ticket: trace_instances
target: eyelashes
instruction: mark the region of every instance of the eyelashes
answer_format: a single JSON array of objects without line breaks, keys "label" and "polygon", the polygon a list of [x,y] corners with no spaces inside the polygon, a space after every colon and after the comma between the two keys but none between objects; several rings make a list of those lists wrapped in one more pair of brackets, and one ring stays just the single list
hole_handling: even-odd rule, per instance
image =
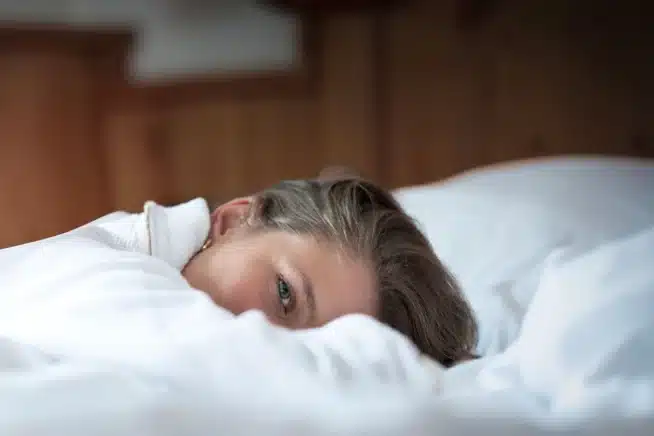
[{"label": "eyelashes", "polygon": [[290,284],[282,276],[278,276],[276,280],[276,288],[277,296],[280,305],[281,311],[284,316],[288,316],[294,309],[296,304],[296,296],[294,291]]}]

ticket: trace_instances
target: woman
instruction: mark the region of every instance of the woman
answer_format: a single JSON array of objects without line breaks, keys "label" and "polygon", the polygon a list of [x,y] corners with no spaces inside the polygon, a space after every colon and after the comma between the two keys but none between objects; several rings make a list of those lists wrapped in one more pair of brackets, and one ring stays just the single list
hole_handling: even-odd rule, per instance
[{"label": "woman", "polygon": [[[156,356],[158,351],[151,338],[161,337],[158,307],[195,307],[194,311],[166,312],[168,330],[198,329],[202,321],[210,332],[220,332],[218,317],[258,310],[275,324],[297,330],[309,331],[349,314],[363,314],[375,318],[413,341],[420,351],[446,367],[471,357],[477,332],[472,312],[452,277],[433,252],[427,240],[388,192],[355,176],[333,175],[312,180],[286,181],[250,197],[231,200],[211,212],[202,198],[172,207],[164,207],[148,201],[142,214],[113,213],[64,235],[0,251],[0,287],[3,291],[0,307],[0,331],[12,338],[63,353],[105,358],[140,359],[141,355]],[[112,330],[112,339],[98,340],[106,334],[106,325],[114,325],[116,310],[123,323]],[[180,296],[171,289],[190,288],[201,291]],[[197,318],[191,325],[181,320],[190,313]],[[132,348],[144,351],[132,356]]]},{"label": "woman", "polygon": [[237,314],[252,309],[262,310],[272,322],[294,329],[317,327],[346,314],[361,313],[375,317],[410,338],[422,352],[448,367],[471,357],[476,341],[477,327],[471,310],[452,277],[438,259],[425,237],[389,193],[369,182],[344,175],[333,174],[313,180],[285,181],[251,197],[236,199],[220,206],[212,213],[210,234],[202,249],[184,267],[183,274],[191,286],[208,293],[217,304]]}]

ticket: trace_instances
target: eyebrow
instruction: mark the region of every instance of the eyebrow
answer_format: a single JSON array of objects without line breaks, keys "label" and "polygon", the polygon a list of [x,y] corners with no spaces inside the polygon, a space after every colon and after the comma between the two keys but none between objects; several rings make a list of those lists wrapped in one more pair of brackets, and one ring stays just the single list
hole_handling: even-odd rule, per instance
[{"label": "eyebrow", "polygon": [[301,283],[301,287],[306,297],[309,313],[308,319],[307,321],[308,325],[312,325],[315,320],[317,311],[316,304],[315,294],[311,280],[303,273],[299,271],[299,275]]}]

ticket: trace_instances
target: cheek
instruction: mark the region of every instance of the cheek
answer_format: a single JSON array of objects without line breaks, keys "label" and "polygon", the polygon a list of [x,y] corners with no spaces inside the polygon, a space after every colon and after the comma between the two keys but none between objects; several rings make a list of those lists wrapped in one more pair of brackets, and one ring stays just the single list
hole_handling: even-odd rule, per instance
[{"label": "cheek", "polygon": [[[354,313],[365,314],[373,317],[377,316],[377,294],[374,275],[365,265],[353,262],[341,262],[325,263],[329,268],[324,269],[320,285],[318,289],[321,306],[319,322],[323,324],[341,316]],[[334,274],[330,271],[339,271],[339,274]]]},{"label": "cheek", "polygon": [[246,277],[241,280],[235,280],[225,286],[221,306],[235,314],[239,314],[248,310],[258,309],[265,311],[262,287],[262,283],[258,280],[253,280],[250,278]]},{"label": "cheek", "polygon": [[265,305],[266,301],[265,297],[271,286],[269,276],[264,264],[256,259],[241,256],[224,263],[225,268],[221,268],[221,273],[218,299],[217,303],[235,314],[239,314],[248,310],[257,309],[265,311]]}]

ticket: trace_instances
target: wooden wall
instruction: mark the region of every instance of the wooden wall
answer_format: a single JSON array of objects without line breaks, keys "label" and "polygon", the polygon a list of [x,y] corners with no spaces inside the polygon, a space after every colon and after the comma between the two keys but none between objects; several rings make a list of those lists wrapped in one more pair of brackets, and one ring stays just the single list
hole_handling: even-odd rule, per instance
[{"label": "wooden wall", "polygon": [[[115,120],[110,130],[124,131],[137,118],[149,125],[152,144],[147,155],[142,155],[142,167],[158,160],[166,169],[154,172],[166,176],[157,183],[167,185],[161,194],[164,201],[175,202],[197,194],[217,201],[251,193],[284,178],[313,177],[328,164],[347,164],[372,177],[377,175],[374,93],[375,89],[374,68],[370,61],[373,39],[371,20],[365,17],[346,17],[327,22],[314,21],[312,32],[319,32],[320,41],[306,53],[313,58],[311,68],[319,68],[315,76],[297,78],[308,82],[303,87],[278,89],[278,82],[270,82],[253,93],[235,83],[233,92],[224,92],[222,85],[216,89],[207,84],[205,96],[195,91],[191,97],[174,86],[168,91],[176,97],[156,93],[160,99],[147,110],[144,120],[142,111],[127,109],[133,117],[126,117],[122,108],[111,115]],[[117,203],[132,206],[140,205],[145,197],[133,195],[134,171],[125,171],[123,180],[117,180]],[[118,135],[111,143],[112,151],[120,148],[128,154],[115,156],[117,166],[125,165],[130,159],[126,157],[130,153],[141,153],[138,146],[125,146],[125,136]]]},{"label": "wooden wall", "polygon": [[5,207],[0,222],[0,247],[61,232],[112,209],[138,210],[147,198],[171,203],[202,195],[216,202],[252,192],[283,178],[310,177],[329,164],[349,165],[390,188],[440,179],[471,167],[509,159],[568,153],[598,153],[654,157],[654,25],[638,8],[641,2],[538,0],[529,1],[416,0],[395,11],[307,17],[306,55],[309,61],[302,73],[278,77],[229,78],[212,85],[195,83],[134,87],[127,84],[121,69],[129,34],[112,32],[66,32],[54,39],[54,31],[0,29],[0,199]]},{"label": "wooden wall", "polygon": [[0,32],[0,205],[0,247],[11,245],[58,233],[98,216],[113,208],[109,196],[111,180],[106,171],[104,149],[99,141],[101,124],[100,86],[90,49],[104,52],[105,46],[113,47],[117,44],[112,37],[82,38],[75,34],[52,38],[52,34],[29,30],[17,33],[3,28]]},{"label": "wooden wall", "polygon": [[503,160],[564,153],[600,153],[654,156],[654,48],[654,20],[641,12],[643,1],[525,0],[462,2],[479,5],[479,14],[462,15],[457,1],[423,1],[387,20],[384,46],[388,47],[387,115],[388,162],[392,162],[388,181],[393,186],[410,184],[448,175],[469,167]]}]

